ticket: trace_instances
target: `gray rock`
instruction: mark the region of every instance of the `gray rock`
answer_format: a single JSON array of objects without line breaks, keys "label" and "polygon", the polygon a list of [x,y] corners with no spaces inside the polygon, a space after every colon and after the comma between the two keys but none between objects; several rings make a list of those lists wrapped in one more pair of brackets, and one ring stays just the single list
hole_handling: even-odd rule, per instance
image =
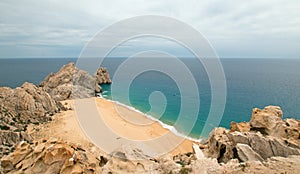
[{"label": "gray rock", "polygon": [[70,62],[69,64],[65,65],[56,73],[49,74],[44,80],[44,81],[40,83],[40,87],[41,87],[51,95],[55,100],[60,101],[70,99],[79,98],[83,98],[95,96],[95,90],[96,78],[92,77],[88,72],[76,68],[74,63]]},{"label": "gray rock", "polygon": [[240,161],[244,162],[249,161],[263,161],[263,158],[250,147],[249,145],[245,144],[238,143],[236,146],[237,152],[238,157]]}]

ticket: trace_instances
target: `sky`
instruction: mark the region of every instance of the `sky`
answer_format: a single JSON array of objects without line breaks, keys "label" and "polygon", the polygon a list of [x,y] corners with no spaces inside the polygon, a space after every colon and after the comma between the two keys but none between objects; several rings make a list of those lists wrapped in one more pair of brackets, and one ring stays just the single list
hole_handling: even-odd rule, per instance
[{"label": "sky", "polygon": [[[17,58],[30,57],[34,58],[51,57],[78,57],[84,47],[93,37],[98,32],[110,25],[124,19],[142,15],[160,15],[174,18],[188,24],[200,32],[211,44],[220,58],[300,58],[300,0],[250,0],[246,1],[236,0],[135,0],[58,0],[45,0],[41,1],[31,0],[0,0],[0,58]],[[138,44],[126,47],[126,49],[117,49],[114,56],[123,56],[127,49],[156,49],[164,47],[170,53],[184,56],[187,52],[181,51],[176,44],[169,42],[163,42],[159,39],[145,38],[140,40],[130,41]]]}]

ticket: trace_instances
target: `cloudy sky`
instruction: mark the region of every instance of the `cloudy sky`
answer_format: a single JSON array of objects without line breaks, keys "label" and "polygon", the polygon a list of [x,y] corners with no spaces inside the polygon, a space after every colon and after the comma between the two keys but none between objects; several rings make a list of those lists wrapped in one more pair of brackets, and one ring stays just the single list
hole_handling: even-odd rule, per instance
[{"label": "cloudy sky", "polygon": [[[300,58],[300,1],[296,0],[253,0],[249,1],[233,0],[134,0],[59,0],[44,0],[40,1],[32,0],[0,0],[0,58],[29,57],[78,57],[85,44],[99,31],[105,27],[120,20],[141,15],[162,15],[172,17],[190,25],[202,33],[210,42],[220,57],[237,58]],[[155,49],[162,46],[158,44],[162,42],[149,39],[145,39],[135,47],[142,47],[151,49]],[[177,50],[177,54],[185,54],[184,51],[179,53],[175,45],[165,43],[171,53]],[[115,55],[122,56],[122,48]],[[129,46],[125,49],[131,49]]]}]

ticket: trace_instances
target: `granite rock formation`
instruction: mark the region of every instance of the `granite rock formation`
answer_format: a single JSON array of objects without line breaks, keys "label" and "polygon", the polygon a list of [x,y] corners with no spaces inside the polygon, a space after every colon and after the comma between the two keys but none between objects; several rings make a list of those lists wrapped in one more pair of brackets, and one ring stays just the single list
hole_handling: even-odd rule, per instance
[{"label": "granite rock formation", "polygon": [[217,158],[218,162],[227,162],[230,160],[235,158],[242,162],[249,161],[262,161],[275,156],[287,157],[290,155],[300,155],[300,122],[294,119],[290,119],[282,120],[283,113],[280,107],[276,106],[268,106],[261,110],[254,107],[252,114],[252,117],[249,124],[245,123],[235,123],[231,124],[231,131],[224,128],[215,128],[211,133],[208,142],[208,147],[206,151],[207,156]]},{"label": "granite rock formation", "polygon": [[[102,67],[98,68],[98,69],[96,73],[96,82],[98,85],[105,84],[111,84],[112,82],[110,78],[110,76],[107,69],[103,67]],[[95,89],[97,90],[95,90],[97,93],[102,92],[101,86],[98,86],[100,87]]]},{"label": "granite rock formation", "polygon": [[96,77],[91,76],[88,72],[76,68],[74,62],[70,62],[70,63],[65,65],[56,73],[51,73],[40,83],[40,87],[41,87],[52,96],[52,98],[58,101],[67,100],[67,99],[86,98],[95,96],[95,92],[97,93],[102,91],[100,84],[107,84],[111,82],[107,69],[100,67],[97,71]]},{"label": "granite rock formation", "polygon": [[58,72],[54,74],[54,73],[49,74],[40,84],[40,88],[41,87],[52,96],[52,98],[58,101],[77,98],[85,98],[95,96],[95,78],[90,75],[89,74],[89,73],[79,69],[75,67],[74,63],[70,61],[70,63],[63,66]]},{"label": "granite rock formation", "polygon": [[35,174],[46,173],[60,173],[64,174],[77,173],[84,173],[88,174],[97,173],[101,173],[101,168],[95,163],[91,163],[88,158],[84,150],[75,145],[55,140],[42,140],[31,145],[23,141],[19,143],[15,151],[7,156],[3,157],[1,160],[1,165],[3,173],[26,173]]},{"label": "granite rock formation", "polygon": [[26,133],[26,128],[28,124],[39,124],[51,120],[51,116],[56,113],[63,108],[61,105],[51,98],[52,97],[41,88],[37,87],[31,83],[25,82],[22,86],[17,88],[13,89],[6,87],[1,87],[0,90],[0,157],[9,153],[14,149],[14,145],[19,142],[24,140],[30,142],[30,137]]}]

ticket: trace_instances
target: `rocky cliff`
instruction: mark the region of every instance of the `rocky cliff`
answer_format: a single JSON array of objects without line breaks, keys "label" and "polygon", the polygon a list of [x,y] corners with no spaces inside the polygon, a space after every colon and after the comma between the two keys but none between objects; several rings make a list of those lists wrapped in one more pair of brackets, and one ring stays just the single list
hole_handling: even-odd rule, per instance
[{"label": "rocky cliff", "polygon": [[6,87],[1,87],[0,90],[0,156],[10,153],[13,149],[15,144],[23,140],[30,141],[29,137],[25,131],[28,124],[39,124],[51,120],[51,116],[58,112],[59,110],[63,108],[61,105],[51,98],[51,96],[41,88],[38,87],[31,83],[25,82],[22,86],[17,88],[13,89]]},{"label": "rocky cliff", "polygon": [[242,123],[231,123],[231,129],[229,130],[222,128],[215,128],[211,133],[207,145],[206,153],[208,157],[217,158],[218,162],[227,162],[232,159],[237,159],[242,162],[249,161],[263,161],[275,156],[287,157],[290,155],[300,155],[300,120],[288,119],[282,120],[283,113],[280,107],[276,106],[268,106],[263,109],[254,108],[252,113],[252,117],[249,123],[244,122]]},{"label": "rocky cliff", "polygon": [[44,80],[44,81],[40,83],[40,87],[41,87],[52,96],[52,98],[58,101],[60,101],[73,98],[83,98],[90,97],[94,96],[94,93],[96,85],[95,78],[94,78],[87,72],[80,70],[76,68],[73,62],[63,66],[58,72],[54,74],[54,73],[49,74]]},{"label": "rocky cliff", "polygon": [[[96,84],[100,85],[103,84],[111,84],[112,82],[110,78],[110,76],[107,69],[103,67],[101,67],[97,70],[96,75]],[[98,93],[102,92],[101,86],[97,87],[95,91]]]},{"label": "rocky cliff", "polygon": [[95,96],[95,92],[101,92],[101,88],[100,84],[107,84],[111,83],[111,81],[107,69],[100,67],[97,71],[96,76],[92,76],[87,72],[76,68],[74,63],[70,62],[69,64],[65,65],[56,73],[51,73],[40,83],[40,87],[41,87],[52,96],[52,98],[58,101],[77,98],[86,98],[90,97]]}]

